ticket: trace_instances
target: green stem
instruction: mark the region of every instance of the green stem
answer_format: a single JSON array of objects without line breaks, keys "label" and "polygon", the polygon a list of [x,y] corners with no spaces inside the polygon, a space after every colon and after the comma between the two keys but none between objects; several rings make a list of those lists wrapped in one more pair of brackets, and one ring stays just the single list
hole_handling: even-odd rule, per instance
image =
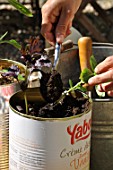
[{"label": "green stem", "polygon": [[25,106],[26,110],[26,114],[28,114],[28,105],[26,92],[25,90],[24,94]]},{"label": "green stem", "polygon": [[[28,103],[27,98],[26,91],[25,89],[24,94],[25,106],[26,110],[26,114],[28,114]],[[25,82],[28,81],[28,75],[27,66],[26,64],[25,75]]]},{"label": "green stem", "polygon": [[[79,91],[81,86],[81,93],[82,91],[82,83],[84,82],[81,81],[79,82],[74,86],[70,88],[69,89],[64,91],[61,96],[54,104],[55,105],[59,103],[66,95],[67,94],[72,91],[76,91],[74,90],[79,89]],[[78,87],[79,87],[79,88],[78,89]]]},{"label": "green stem", "polygon": [[76,90],[79,84],[80,86],[82,82],[81,81],[79,82],[74,86],[70,88],[67,92],[68,93],[72,91],[72,90]]}]

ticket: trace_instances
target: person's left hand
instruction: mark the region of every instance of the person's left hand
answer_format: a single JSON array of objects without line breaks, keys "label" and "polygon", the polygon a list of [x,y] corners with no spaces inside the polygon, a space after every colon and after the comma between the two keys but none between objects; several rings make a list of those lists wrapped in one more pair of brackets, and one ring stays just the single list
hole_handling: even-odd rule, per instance
[{"label": "person's left hand", "polygon": [[97,75],[91,78],[90,78],[88,82],[89,86],[93,86],[98,84],[99,86],[99,91],[104,92],[108,92],[106,93],[110,96],[113,96],[113,56],[108,56],[110,57],[107,57],[104,61],[97,65],[97,68],[96,66],[95,71]]}]

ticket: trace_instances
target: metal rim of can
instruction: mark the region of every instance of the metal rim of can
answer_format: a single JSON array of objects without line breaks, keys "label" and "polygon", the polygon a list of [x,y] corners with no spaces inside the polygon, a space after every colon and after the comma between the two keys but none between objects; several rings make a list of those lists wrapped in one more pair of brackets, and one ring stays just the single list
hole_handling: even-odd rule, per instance
[{"label": "metal rim of can", "polygon": [[113,98],[93,98],[92,101],[95,102],[113,102]]}]

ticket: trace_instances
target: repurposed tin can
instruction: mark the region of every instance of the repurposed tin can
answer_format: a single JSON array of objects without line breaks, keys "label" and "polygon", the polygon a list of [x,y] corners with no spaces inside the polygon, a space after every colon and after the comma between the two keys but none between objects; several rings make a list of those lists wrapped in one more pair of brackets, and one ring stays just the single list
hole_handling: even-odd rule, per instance
[{"label": "repurposed tin can", "polygon": [[[69,170],[89,170],[90,162],[90,149],[91,127],[91,120],[92,106],[91,101],[87,111],[81,114],[75,116],[64,118],[47,118],[35,117],[17,112],[14,108],[16,102],[23,99],[23,92],[17,92],[12,96],[10,100],[9,120],[9,170],[18,170],[22,169],[31,170],[64,170],[62,169]],[[39,91],[35,89],[34,91],[27,91],[27,99],[39,103],[43,101]]]},{"label": "repurposed tin can", "polygon": [[92,115],[93,119],[92,124],[92,132],[91,149],[91,170],[95,170],[99,169],[100,170],[113,170],[113,160],[112,162],[113,156],[113,148],[112,150],[113,144],[113,99],[109,99],[94,99],[93,102],[93,111]]},{"label": "repurposed tin can", "polygon": [[[93,104],[92,111],[92,125],[91,144],[91,170],[113,170],[113,165],[112,161],[113,157],[113,98],[106,98],[100,99],[92,95]],[[99,63],[105,59],[107,57],[113,55],[113,44],[105,43],[98,43],[93,46],[93,53],[96,58],[97,62]]]},{"label": "repurposed tin can", "polygon": [[[9,160],[8,162],[9,158],[9,100],[12,94],[19,90],[20,88],[18,84],[19,83],[10,83],[12,84],[0,85],[0,170],[9,170]],[[24,65],[17,62],[11,60],[1,59],[0,60],[0,66],[6,67],[6,68],[13,64],[18,65],[22,72],[24,72],[25,68],[24,70],[25,66]]]}]

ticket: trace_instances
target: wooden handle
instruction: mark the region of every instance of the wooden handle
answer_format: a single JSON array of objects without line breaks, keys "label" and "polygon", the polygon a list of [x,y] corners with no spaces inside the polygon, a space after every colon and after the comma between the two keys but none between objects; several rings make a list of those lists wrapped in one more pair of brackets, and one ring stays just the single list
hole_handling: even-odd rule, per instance
[{"label": "wooden handle", "polygon": [[90,37],[81,37],[78,41],[79,52],[79,56],[80,62],[81,71],[85,68],[90,68],[90,58],[92,54],[92,41]]},{"label": "wooden handle", "polygon": [[[61,48],[61,52],[62,52],[73,47],[73,42],[70,40],[68,40],[62,44]],[[45,51],[47,52],[47,56],[48,54],[49,56],[54,54],[54,47],[53,46],[51,47],[45,49]]]},{"label": "wooden handle", "polygon": [[[81,37],[78,41],[79,53],[79,57],[80,63],[81,71],[86,68],[89,68],[90,70],[90,58],[92,54],[92,39],[89,37]],[[93,87],[92,86],[88,86],[88,84],[86,83],[82,86],[88,89],[86,90],[88,91],[92,91],[93,89]]]}]

